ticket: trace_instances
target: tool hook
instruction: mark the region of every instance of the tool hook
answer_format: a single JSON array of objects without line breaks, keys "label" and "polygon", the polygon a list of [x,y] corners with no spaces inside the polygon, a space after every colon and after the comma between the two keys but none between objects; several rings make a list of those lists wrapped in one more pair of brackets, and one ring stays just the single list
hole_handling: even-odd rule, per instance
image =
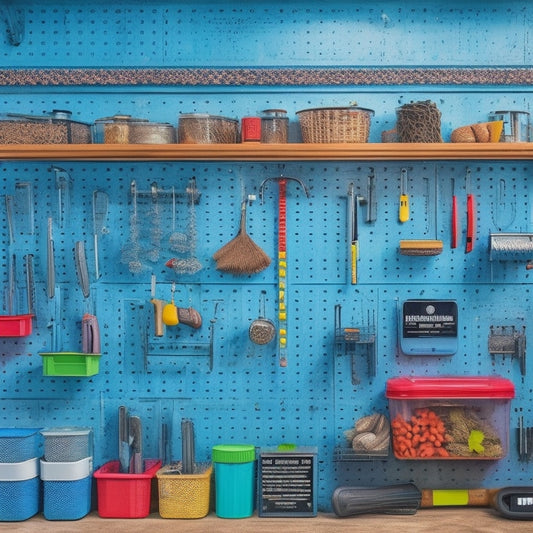
[{"label": "tool hook", "polygon": [[309,198],[309,192],[307,187],[305,183],[299,178],[280,175],[281,176],[268,178],[264,179],[260,185],[259,192],[261,206],[263,204],[264,198],[264,193],[265,187],[268,181],[273,180],[289,180],[296,181],[300,185],[304,192],[307,198]]}]

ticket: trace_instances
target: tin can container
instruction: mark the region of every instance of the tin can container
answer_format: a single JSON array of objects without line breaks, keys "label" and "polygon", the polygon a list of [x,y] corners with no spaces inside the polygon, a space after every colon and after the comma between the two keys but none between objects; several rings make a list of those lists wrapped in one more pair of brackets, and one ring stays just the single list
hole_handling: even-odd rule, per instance
[{"label": "tin can container", "polygon": [[261,142],[261,117],[245,117],[241,119],[241,142]]},{"label": "tin can container", "polygon": [[286,111],[282,109],[267,109],[262,112],[261,119],[261,143],[288,143],[288,138],[289,122]]}]

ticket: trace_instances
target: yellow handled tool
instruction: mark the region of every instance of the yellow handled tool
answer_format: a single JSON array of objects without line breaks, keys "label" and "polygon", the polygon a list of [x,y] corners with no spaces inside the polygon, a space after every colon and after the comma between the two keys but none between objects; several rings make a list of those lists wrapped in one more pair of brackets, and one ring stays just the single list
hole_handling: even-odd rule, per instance
[{"label": "yellow handled tool", "polygon": [[407,189],[407,171],[405,168],[401,170],[400,191],[399,216],[399,222],[403,223],[408,221],[410,217],[409,206],[409,198],[406,191]]},{"label": "yellow handled tool", "polygon": [[353,183],[350,183],[348,193],[348,201],[350,240],[350,264],[351,284],[357,284],[357,276],[358,244],[358,218],[357,214],[358,198],[355,192]]}]

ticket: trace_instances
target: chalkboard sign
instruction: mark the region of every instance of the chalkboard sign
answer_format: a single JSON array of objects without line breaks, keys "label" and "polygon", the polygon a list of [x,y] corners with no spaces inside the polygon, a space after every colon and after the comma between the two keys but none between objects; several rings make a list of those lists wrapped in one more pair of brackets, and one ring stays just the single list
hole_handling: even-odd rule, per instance
[{"label": "chalkboard sign", "polygon": [[258,516],[278,517],[280,516],[303,517],[317,516],[317,466],[316,462],[317,450],[313,447],[296,447],[292,450],[269,450],[261,451],[259,459],[259,499]]},{"label": "chalkboard sign", "polygon": [[457,350],[458,324],[458,312],[457,303],[453,300],[407,300],[402,305],[399,328],[400,346],[402,353],[409,355],[453,355]]}]

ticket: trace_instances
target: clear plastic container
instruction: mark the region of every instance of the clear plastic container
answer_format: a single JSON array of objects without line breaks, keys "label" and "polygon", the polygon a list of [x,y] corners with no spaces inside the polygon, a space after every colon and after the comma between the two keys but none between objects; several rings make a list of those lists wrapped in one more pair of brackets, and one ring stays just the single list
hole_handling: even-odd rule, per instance
[{"label": "clear plastic container", "polygon": [[192,113],[188,114],[180,114],[178,121],[178,142],[185,144],[228,144],[237,143],[239,138],[239,122],[235,119],[207,114],[197,113]]},{"label": "clear plastic container", "polygon": [[0,117],[0,144],[86,144],[91,143],[91,124],[71,120],[71,111],[61,110],[54,110],[47,115],[37,116],[14,113],[8,113]]},{"label": "clear plastic container", "polygon": [[409,377],[389,378],[386,388],[386,396],[389,401],[393,454],[399,459],[445,459],[494,460],[503,458],[508,453],[509,443],[510,401],[514,396],[515,392],[513,383],[507,379],[495,376],[491,377]]},{"label": "clear plastic container", "polygon": [[261,143],[288,143],[289,123],[286,110],[281,109],[268,109],[261,112]]},{"label": "clear plastic container", "polygon": [[93,132],[93,139],[95,143],[116,144],[170,144],[176,142],[176,136],[175,129],[170,123],[163,123],[151,122],[146,119],[134,118],[129,115],[114,115],[116,116],[99,119],[95,121]]}]

